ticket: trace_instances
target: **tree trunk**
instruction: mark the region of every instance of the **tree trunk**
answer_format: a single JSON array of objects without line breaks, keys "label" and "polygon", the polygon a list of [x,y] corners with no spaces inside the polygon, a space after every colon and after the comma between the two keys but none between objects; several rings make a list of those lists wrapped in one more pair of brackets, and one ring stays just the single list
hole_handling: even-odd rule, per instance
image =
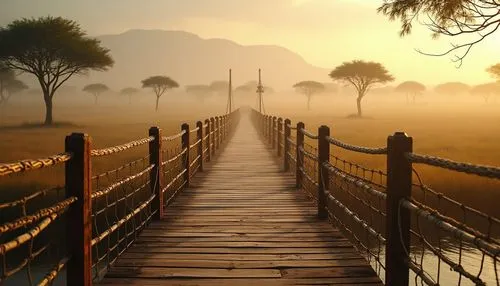
[{"label": "tree trunk", "polygon": [[416,94],[414,94],[412,95],[413,99],[413,104],[417,103],[416,102]]},{"label": "tree trunk", "polygon": [[96,94],[94,94],[94,102],[96,106],[98,103],[98,95]]},{"label": "tree trunk", "polygon": [[131,100],[132,96],[130,94],[128,97],[128,103],[131,104]]},{"label": "tree trunk", "polygon": [[156,106],[155,110],[157,113],[158,109],[159,103],[159,98],[161,97],[157,96],[156,101]]},{"label": "tree trunk", "polygon": [[310,110],[310,107],[311,95],[307,95],[307,109]]},{"label": "tree trunk", "polygon": [[46,125],[48,126],[53,124],[53,118],[52,113],[53,115],[53,109],[52,98],[49,96],[45,94],[44,93],[44,98],[46,110],[46,113],[44,125]]},{"label": "tree trunk", "polygon": [[358,96],[357,101],[357,113],[359,117],[362,117],[362,113],[361,104],[362,97],[360,96]]}]

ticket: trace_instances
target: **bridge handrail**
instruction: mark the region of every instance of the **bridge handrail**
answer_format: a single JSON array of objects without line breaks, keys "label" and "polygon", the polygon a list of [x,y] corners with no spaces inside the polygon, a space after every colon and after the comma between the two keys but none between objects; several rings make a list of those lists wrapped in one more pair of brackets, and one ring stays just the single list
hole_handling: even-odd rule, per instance
[{"label": "bridge handrail", "polygon": [[[435,191],[423,183],[420,176],[411,164],[422,164],[493,179],[500,179],[500,168],[455,161],[438,157],[412,153],[412,138],[401,132],[397,132],[388,138],[388,146],[375,148],[353,145],[340,141],[329,134],[329,128],[325,126],[318,127],[317,135],[306,129],[302,121],[293,126],[288,118],[284,120],[285,124],[276,126],[274,122],[283,122],[282,118],[262,114],[254,110],[252,114],[255,125],[273,149],[277,149],[278,157],[282,153],[285,172],[294,169],[297,187],[305,190],[308,195],[313,197],[317,205],[319,218],[330,217],[367,255],[369,259],[374,258],[376,262],[375,270],[380,274],[381,267],[385,270],[385,282],[391,285],[408,285],[408,275],[410,270],[425,283],[429,285],[439,285],[439,274],[435,279],[423,265],[410,251],[410,236],[415,238],[433,255],[460,275],[478,285],[486,285],[481,276],[486,263],[497,269],[500,262],[500,238],[492,236],[492,230],[500,230],[500,220],[485,213]],[[388,163],[386,171],[368,168],[330,154],[330,145],[361,153],[377,155],[387,155]],[[439,229],[439,237],[446,235],[460,241],[458,258],[453,258],[429,241],[424,229],[420,228],[420,221],[426,222]],[[483,255],[479,269],[465,267],[462,263],[462,242],[471,245]],[[444,202],[462,212],[463,219],[459,220],[445,211],[433,208],[426,202],[426,197],[431,195],[439,202]],[[470,216],[483,220],[484,228],[474,228],[466,218]],[[375,238],[379,241],[378,252],[370,249],[369,238]],[[412,196],[412,187],[423,193],[423,199],[418,200]],[[304,136],[316,140],[317,147],[311,146],[304,142]],[[382,244],[385,248],[385,264],[380,257]],[[412,214],[416,218],[418,227],[410,223],[409,219]],[[363,229],[367,236],[368,242],[364,242],[359,228]],[[375,223],[373,214],[379,216],[381,222]],[[291,137],[291,130],[297,130],[296,138]],[[493,278],[500,284],[500,274]],[[418,181],[413,182],[412,173]],[[274,144],[280,141],[284,144]],[[486,260],[485,255],[492,260]],[[284,149],[281,153],[280,146]]]},{"label": "bridge handrail", "polygon": [[346,143],[332,137],[328,136],[327,135],[326,139],[329,143],[341,148],[352,151],[360,153],[371,154],[387,154],[387,148],[385,147],[380,147],[376,148],[370,147],[359,146]]},{"label": "bridge handrail", "polygon": [[34,159],[28,159],[12,163],[0,163],[0,177],[16,173],[33,170],[49,167],[65,162],[71,159],[72,154],[68,152],[57,154],[46,158]]},{"label": "bridge handrail", "polygon": [[443,168],[459,172],[478,175],[478,176],[491,178],[500,179],[500,168],[498,167],[482,165],[468,163],[462,162],[457,162],[452,160],[434,156],[424,155],[413,153],[406,153],[405,155],[408,160],[413,163],[422,164]]},{"label": "bridge handrail", "polygon": [[[31,270],[33,261],[48,249],[49,242],[45,243],[39,248],[30,248],[30,253],[17,266],[6,265],[5,254],[35,239],[55,221],[64,215],[67,220],[67,241],[77,244],[59,258],[37,284],[49,286],[65,267],[67,272],[66,284],[70,285],[76,280],[86,285],[100,278],[150,221],[160,219],[163,215],[163,210],[173,199],[177,193],[188,187],[191,177],[203,170],[204,162],[209,162],[221,145],[235,129],[239,116],[239,109],[231,113],[196,122],[196,128],[190,128],[188,124],[182,124],[180,132],[169,136],[162,136],[159,127],[150,127],[149,136],[123,144],[101,149],[91,149],[91,141],[89,135],[74,133],[66,137],[66,152],[49,157],[35,160],[25,160],[14,163],[0,164],[0,177],[11,174],[52,166],[65,162],[65,185],[35,192],[14,200],[0,203],[0,211],[21,209],[21,214],[6,222],[0,223],[0,255],[1,283],[23,269]],[[92,176],[91,159],[118,153],[144,144],[149,144],[148,155],[117,167]],[[59,195],[61,190],[66,196],[50,205],[28,213],[26,205],[34,200],[47,196]],[[115,211],[118,207],[126,209],[124,213],[117,216]],[[129,231],[117,231],[128,225]],[[164,148],[162,142],[170,143]],[[139,200],[132,198],[141,195]]]}]

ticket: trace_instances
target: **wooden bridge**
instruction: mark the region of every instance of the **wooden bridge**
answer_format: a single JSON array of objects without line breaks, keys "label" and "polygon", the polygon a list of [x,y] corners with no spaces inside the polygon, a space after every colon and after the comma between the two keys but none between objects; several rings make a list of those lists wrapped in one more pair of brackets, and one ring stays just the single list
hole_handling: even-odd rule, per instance
[{"label": "wooden bridge", "polygon": [[[264,115],[252,110],[238,111],[197,122],[195,129],[183,123],[180,133],[163,137],[160,128],[152,127],[147,138],[104,149],[91,149],[91,139],[85,134],[72,134],[66,138],[66,152],[47,158],[0,165],[0,176],[49,167],[65,161],[64,198],[56,197],[50,207],[30,209],[29,204],[39,198],[49,196],[55,189],[43,190],[0,205],[0,211],[22,209],[18,216],[0,224],[1,283],[8,285],[11,278],[26,269],[26,284],[64,284],[60,274],[65,271],[67,285],[342,285],[382,285],[382,277],[387,285],[408,285],[410,274],[427,285],[440,284],[439,265],[437,279],[425,269],[421,260],[410,255],[410,237],[414,236],[442,263],[449,265],[460,276],[482,286],[484,271],[490,265],[497,269],[500,247],[496,236],[500,221],[456,202],[412,180],[412,164],[426,164],[493,178],[500,177],[500,168],[461,163],[412,153],[412,139],[401,132],[390,136],[386,147],[371,148],[346,144],[331,136],[328,126],[321,126],[316,134],[307,130],[302,122],[292,125],[289,120]],[[431,234],[410,223],[410,217],[423,220],[453,238],[476,246],[483,256],[478,274],[449,258],[442,249],[429,242]],[[425,205],[411,195],[414,187],[456,206],[464,213],[471,213],[486,221],[490,231],[486,233],[472,227],[430,204]],[[149,143],[148,156],[92,176],[91,158],[109,156]],[[339,158],[329,152],[332,147],[373,155],[387,156],[387,170],[377,170]],[[53,245],[59,245],[59,258],[50,260],[50,270],[37,260]],[[39,277],[33,271],[41,268],[45,275]],[[52,233],[48,240],[42,237],[42,233]],[[66,229],[66,236],[61,236],[61,227]],[[491,264],[484,256],[492,257]]]}]

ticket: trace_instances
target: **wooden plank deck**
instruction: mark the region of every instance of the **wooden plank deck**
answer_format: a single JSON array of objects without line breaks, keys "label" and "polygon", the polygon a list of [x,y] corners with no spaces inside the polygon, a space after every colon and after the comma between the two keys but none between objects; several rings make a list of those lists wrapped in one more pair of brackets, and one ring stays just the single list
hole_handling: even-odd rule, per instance
[{"label": "wooden plank deck", "polygon": [[326,221],[319,221],[316,217],[316,208],[306,195],[295,189],[295,179],[290,175],[285,175],[269,149],[262,141],[249,119],[243,114],[239,127],[222,152],[206,169],[205,173],[199,173],[192,182],[192,187],[184,191],[167,210],[165,220],[155,222],[142,232],[136,243],[117,261],[101,283],[107,285],[346,285],[383,285],[372,269],[341,233]]}]

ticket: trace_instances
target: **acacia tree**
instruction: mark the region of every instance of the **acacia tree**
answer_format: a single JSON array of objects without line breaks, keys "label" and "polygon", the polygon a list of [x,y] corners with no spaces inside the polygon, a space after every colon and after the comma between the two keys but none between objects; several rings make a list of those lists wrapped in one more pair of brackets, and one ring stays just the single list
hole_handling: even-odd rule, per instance
[{"label": "acacia tree", "polygon": [[140,91],[136,88],[130,87],[128,87],[121,90],[120,93],[122,95],[128,96],[128,101],[130,105],[131,103],[131,99],[133,95],[138,93]]},{"label": "acacia tree", "polygon": [[210,90],[215,93],[219,95],[227,95],[229,88],[229,82],[227,81],[213,81],[209,86]]},{"label": "acacia tree", "polygon": [[155,93],[156,97],[156,106],[155,110],[158,111],[159,100],[162,95],[169,89],[180,87],[178,83],[172,79],[166,76],[152,76],[142,81],[142,87],[145,88],[152,88]]},{"label": "acacia tree", "polygon": [[98,97],[103,93],[109,91],[109,87],[104,84],[100,83],[93,83],[95,84],[90,84],[85,86],[83,89],[83,91],[89,93],[94,96],[94,103],[97,104],[98,102]]},{"label": "acacia tree", "polygon": [[406,81],[398,85],[395,89],[395,91],[403,93],[405,93],[407,102],[409,102],[409,96],[411,96],[413,100],[413,103],[415,103],[416,97],[417,96],[423,93],[426,89],[425,85],[421,83],[414,81]]},{"label": "acacia tree", "polygon": [[471,94],[481,96],[485,101],[485,103],[488,103],[490,97],[496,95],[500,95],[500,83],[492,82],[494,83],[487,83],[474,86],[471,90],[470,89]]},{"label": "acacia tree", "polygon": [[28,89],[28,87],[25,83],[20,80],[16,79],[15,79],[8,81],[4,87],[4,90],[6,94],[2,95],[0,100],[0,104],[6,104],[13,94],[15,94],[27,89]]},{"label": "acacia tree", "polygon": [[449,82],[437,85],[434,89],[435,91],[441,94],[450,95],[457,95],[466,93],[470,90],[470,86],[464,83],[458,82]]},{"label": "acacia tree", "polygon": [[190,94],[194,95],[199,101],[203,103],[206,97],[211,94],[211,90],[210,86],[206,85],[199,84],[197,85],[188,85],[185,87],[185,91]]},{"label": "acacia tree", "polygon": [[307,109],[310,110],[310,102],[311,98],[313,95],[321,92],[324,91],[325,87],[322,83],[314,81],[302,81],[293,85],[297,92],[304,94],[307,98]]},{"label": "acacia tree", "polygon": [[431,31],[434,38],[443,35],[458,38],[462,37],[464,42],[457,44],[452,44],[450,48],[441,53],[425,54],[429,55],[440,56],[447,55],[453,52],[459,52],[452,60],[460,66],[472,47],[497,31],[500,25],[500,1],[496,0],[414,0],[410,1],[406,0],[385,0],[385,3],[378,8],[378,12],[388,16],[390,20],[400,19],[401,25],[400,36],[402,37],[411,33],[414,21],[420,21],[419,16],[425,16],[427,22],[422,23]]},{"label": "acacia tree", "polygon": [[8,83],[15,79],[15,75],[13,71],[1,63],[0,64],[0,104],[4,103],[8,100],[7,98],[6,91],[6,87]]},{"label": "acacia tree", "polygon": [[98,70],[102,71],[113,65],[113,61],[109,54],[109,50],[101,47],[99,41],[88,37],[76,22],[59,17],[49,17],[34,19],[23,19],[14,21],[0,30],[0,61],[9,68],[34,75],[39,82],[42,90],[46,109],[45,124],[50,126],[53,122],[53,97],[57,89],[67,81],[73,75],[85,73],[91,70]]},{"label": "acacia tree", "polygon": [[500,63],[493,65],[488,68],[487,67],[487,72],[491,74],[490,75],[498,81],[500,82]]},{"label": "acacia tree", "polygon": [[372,62],[367,62],[360,60],[355,60],[351,62],[345,62],[341,65],[335,68],[329,75],[332,79],[346,82],[353,85],[357,92],[357,116],[360,117],[362,116],[361,102],[364,97],[372,86],[379,83],[383,84],[394,80],[393,76],[389,74],[387,70],[380,63]]}]

